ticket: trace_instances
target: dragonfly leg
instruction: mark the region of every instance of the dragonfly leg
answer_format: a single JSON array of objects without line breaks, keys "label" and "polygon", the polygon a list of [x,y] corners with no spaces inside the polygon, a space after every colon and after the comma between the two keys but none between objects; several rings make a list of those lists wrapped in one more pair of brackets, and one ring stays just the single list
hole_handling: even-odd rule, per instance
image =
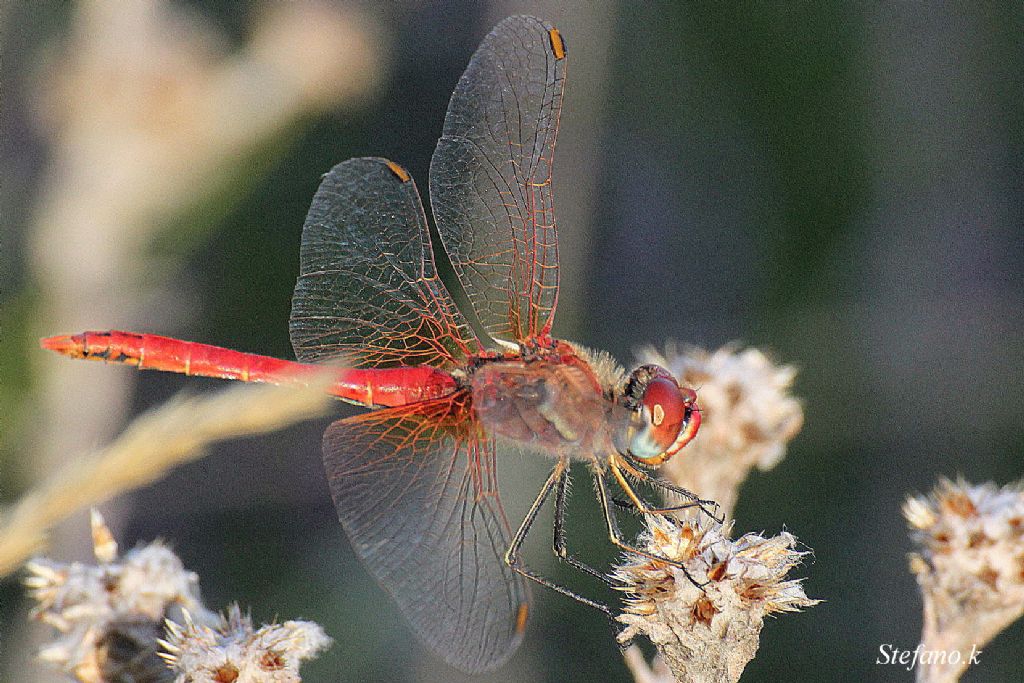
[{"label": "dragonfly leg", "polygon": [[559,461],[549,476],[514,536],[504,556],[505,563],[512,569],[523,576],[546,587],[576,600],[584,604],[599,610],[613,620],[614,614],[609,606],[597,601],[589,599],[534,572],[525,566],[520,559],[519,552],[523,543],[533,524],[539,511],[564,474],[567,467],[566,463]]},{"label": "dragonfly leg", "polygon": [[612,496],[611,501],[616,507],[634,514],[656,514],[663,515],[670,513],[693,508],[699,505],[693,502],[679,504],[679,505],[663,507],[649,507],[643,510],[639,509],[633,502],[624,498],[616,496]]},{"label": "dragonfly leg", "polygon": [[[610,587],[616,588],[620,585],[607,574],[598,570],[570,555],[567,546],[565,532],[565,514],[569,482],[569,470],[566,466],[558,479],[555,492],[555,502],[553,532],[553,549],[558,558],[565,561],[577,570],[599,579]],[[624,652],[633,642],[632,637],[625,642],[621,641],[619,637],[623,631],[623,627],[609,611],[606,615],[609,619],[613,634],[620,650]]]},{"label": "dragonfly leg", "polygon": [[[704,585],[694,579],[682,562],[665,557],[639,548],[629,543],[624,539],[613,510],[613,505],[610,500],[605,482],[601,473],[595,473],[594,477],[598,493],[599,500],[603,509],[609,538],[614,545],[627,552],[641,556],[656,561],[672,565],[680,569],[691,583],[696,587],[702,590]],[[626,492],[638,508],[646,509],[632,490],[627,487]]]},{"label": "dragonfly leg", "polygon": [[647,513],[663,515],[670,513],[697,507],[697,503],[686,503],[674,506],[651,508],[644,510],[639,510],[631,501],[617,497],[613,497],[611,502],[617,507],[635,514],[642,514]]},{"label": "dragonfly leg", "polygon": [[[627,459],[613,456],[610,460],[610,466],[617,481],[636,506],[638,512],[660,514],[693,507],[697,507],[710,518],[720,524],[724,522],[717,502],[713,500],[700,499],[697,495],[684,488],[677,486],[651,475],[630,463]],[[623,475],[622,470],[644,482],[680,496],[690,501],[682,505],[659,508],[651,508],[637,498]],[[713,506],[715,513],[708,510],[707,505]]]},{"label": "dragonfly leg", "polygon": [[566,541],[564,526],[568,487],[568,477],[569,471],[566,466],[558,479],[555,492],[555,500],[553,534],[553,551],[559,559],[564,561],[574,568],[598,579],[612,587],[617,584],[606,574],[588,565],[569,554]]}]

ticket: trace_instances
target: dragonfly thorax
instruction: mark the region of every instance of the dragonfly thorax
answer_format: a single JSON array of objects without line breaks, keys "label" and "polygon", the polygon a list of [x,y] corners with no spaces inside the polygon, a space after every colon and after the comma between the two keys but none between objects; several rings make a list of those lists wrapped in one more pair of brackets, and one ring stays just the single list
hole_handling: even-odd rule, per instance
[{"label": "dragonfly thorax", "polygon": [[476,416],[489,433],[512,441],[531,449],[542,451],[556,457],[588,459],[605,454],[612,445],[610,425],[615,421],[613,414],[625,412],[615,402],[610,400],[594,372],[586,362],[570,351],[569,355],[559,354],[528,360],[496,360],[478,365],[469,379]]}]

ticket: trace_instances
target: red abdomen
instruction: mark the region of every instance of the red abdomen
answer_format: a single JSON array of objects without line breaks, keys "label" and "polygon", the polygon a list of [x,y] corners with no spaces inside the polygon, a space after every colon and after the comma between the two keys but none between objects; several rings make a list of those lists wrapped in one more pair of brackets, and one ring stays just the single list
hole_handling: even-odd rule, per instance
[{"label": "red abdomen", "polygon": [[[312,374],[323,372],[326,366],[290,361],[156,335],[117,331],[104,331],[52,337],[41,340],[41,347],[75,358],[125,364],[145,369],[173,372],[187,375],[279,384],[302,383]],[[348,401],[370,406],[399,406],[448,395],[458,388],[458,384],[450,374],[439,369],[426,366],[388,368],[338,368],[338,378],[329,390],[331,394]]]}]

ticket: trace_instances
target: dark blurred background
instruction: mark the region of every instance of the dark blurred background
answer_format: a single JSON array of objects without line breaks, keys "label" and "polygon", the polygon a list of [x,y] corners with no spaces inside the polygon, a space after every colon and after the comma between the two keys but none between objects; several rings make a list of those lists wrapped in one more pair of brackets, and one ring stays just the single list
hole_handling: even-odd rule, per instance
[{"label": "dark blurred background", "polygon": [[[91,243],[44,226],[76,225],[75,208],[100,196],[86,184],[61,184],[78,126],[48,124],[61,71],[71,69],[66,46],[80,26],[80,5],[9,4],[0,9],[2,60],[0,291],[1,496],[8,504],[51,468],[112,437],[131,416],[180,392],[213,391],[218,383],[66,361],[34,350],[38,335],[129,327],[290,358],[287,324],[302,222],[321,173],[350,156],[384,155],[408,167],[425,194],[429,161],[452,89],[478,43],[494,23],[509,14],[532,13],[554,22],[567,38],[570,61],[555,173],[563,273],[557,335],[609,351],[628,365],[636,346],[672,339],[713,347],[738,339],[800,368],[796,392],[805,401],[806,425],[779,466],[747,480],[737,511],[737,531],[788,529],[815,552],[803,574],[808,595],[826,601],[808,612],[770,620],[744,681],[909,681],[908,672],[874,664],[881,642],[912,649],[919,639],[921,603],[905,560],[910,545],[899,508],[906,494],[930,490],[939,475],[1005,483],[1022,477],[1024,384],[1024,11],[1021,4],[744,3],[465,2],[338,6],[366,58],[330,77],[364,79],[333,101],[329,80],[315,106],[299,107],[217,168],[216,179],[142,240],[113,233]],[[263,438],[224,444],[204,459],[104,508],[124,547],[163,536],[201,578],[206,602],[216,610],[236,599],[260,620],[306,618],[320,622],[337,643],[305,670],[305,681],[463,681],[422,648],[350,550],[331,506],[318,455],[325,419]],[[630,681],[604,617],[557,595],[541,592],[525,644],[507,667],[478,681]],[[247,51],[262,5],[219,1],[172,4],[164,10],[190,18],[152,36],[155,45],[175,42],[202,26],[204,51],[231,56]],[[22,590],[12,579],[0,584],[0,679],[49,680],[44,667],[29,663]],[[595,563],[614,559],[581,470],[570,523],[573,545]],[[1020,622],[989,644],[967,681],[1020,680],[1024,627]],[[525,460],[507,464],[502,489],[512,518],[526,509],[549,464]],[[546,532],[536,532],[527,555],[541,572],[594,595],[602,590],[555,565]],[[88,560],[87,521],[81,516],[58,533],[53,557]],[[84,285],[58,270],[80,262],[94,269]],[[46,218],[57,196],[68,204],[63,222]],[[131,246],[96,267],[97,254],[126,242]],[[95,162],[76,177],[91,178],[105,169]],[[217,125],[250,123],[241,112]],[[186,162],[173,173],[207,172]],[[64,105],[65,122],[81,113]]]}]

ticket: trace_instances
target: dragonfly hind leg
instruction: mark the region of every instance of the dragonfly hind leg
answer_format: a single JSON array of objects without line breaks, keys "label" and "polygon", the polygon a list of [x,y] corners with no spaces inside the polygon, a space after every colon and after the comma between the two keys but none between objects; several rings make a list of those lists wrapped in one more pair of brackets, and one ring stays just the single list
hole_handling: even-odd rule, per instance
[{"label": "dragonfly hind leg", "polygon": [[[612,588],[618,588],[622,585],[607,574],[603,573],[569,554],[564,531],[565,513],[565,508],[568,492],[568,469],[563,467],[563,471],[557,483],[554,517],[553,549],[557,557],[564,561],[577,570],[597,578]],[[613,634],[620,651],[624,653],[633,643],[633,637],[625,641],[619,640],[624,628],[610,612],[606,613],[611,623]]]},{"label": "dragonfly hind leg", "polygon": [[598,579],[614,588],[617,584],[606,574],[579,560],[569,553],[566,541],[564,528],[565,522],[565,509],[568,491],[568,468],[562,468],[562,475],[558,478],[555,496],[553,539],[552,543],[554,552],[559,559],[566,562],[574,568]]},{"label": "dragonfly hind leg", "polygon": [[620,650],[624,652],[632,643],[632,639],[622,642],[619,637],[624,627],[616,620],[616,615],[609,605],[585,597],[540,575],[524,566],[519,556],[519,551],[535,520],[536,516],[554,489],[555,493],[555,504],[553,538],[552,546],[557,557],[579,571],[599,579],[611,587],[617,587],[616,582],[606,574],[577,559],[569,553],[565,537],[565,508],[568,491],[568,468],[565,463],[559,462],[549,476],[515,535],[505,556],[505,561],[514,571],[531,580],[602,612],[609,620],[615,640]]},{"label": "dragonfly hind leg", "polygon": [[[614,621],[614,613],[608,605],[585,597],[540,575],[526,567],[519,555],[520,549],[535,521],[537,515],[551,493],[557,487],[564,488],[564,480],[567,473],[566,464],[560,461],[552,471],[515,534],[504,556],[504,561],[510,568],[524,577],[600,611]],[[574,559],[568,560],[571,565],[587,573],[607,581],[600,573]],[[556,540],[560,530],[556,529]],[[564,503],[564,489],[561,494]],[[559,517],[558,511],[555,519]]]}]

